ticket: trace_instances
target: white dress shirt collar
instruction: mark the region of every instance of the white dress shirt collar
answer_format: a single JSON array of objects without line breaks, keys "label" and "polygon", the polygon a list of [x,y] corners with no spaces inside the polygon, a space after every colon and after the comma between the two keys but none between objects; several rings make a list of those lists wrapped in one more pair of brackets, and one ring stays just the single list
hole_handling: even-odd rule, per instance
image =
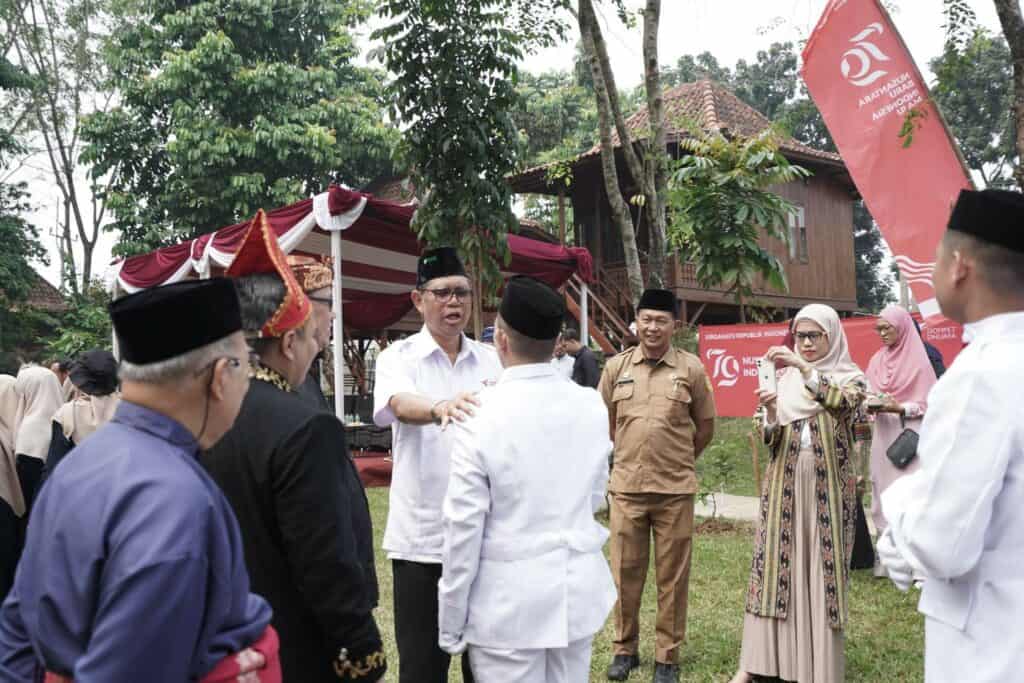
[{"label": "white dress shirt collar", "polygon": [[983,338],[992,338],[1000,336],[1006,333],[1024,332],[1024,311],[994,315],[975,322],[964,325],[964,343],[971,343]]},{"label": "white dress shirt collar", "polygon": [[[447,352],[440,346],[425,324],[419,334],[414,337],[414,347],[416,354],[419,358],[426,358],[437,352],[447,355]],[[470,343],[464,333],[460,338],[460,350],[456,357],[456,363],[466,358],[470,354],[476,354],[476,347]]]},{"label": "white dress shirt collar", "polygon": [[557,372],[550,362],[541,363],[523,364],[504,368],[498,381],[501,383],[523,379],[533,379],[533,378],[554,376]]}]

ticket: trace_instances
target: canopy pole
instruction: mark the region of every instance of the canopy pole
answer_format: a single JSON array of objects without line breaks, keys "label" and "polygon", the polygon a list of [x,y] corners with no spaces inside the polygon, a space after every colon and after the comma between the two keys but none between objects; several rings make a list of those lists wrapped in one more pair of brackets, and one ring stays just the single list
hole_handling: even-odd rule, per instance
[{"label": "canopy pole", "polygon": [[581,325],[580,334],[580,341],[585,346],[589,345],[589,318],[588,309],[589,289],[586,281],[581,281],[580,312],[580,321]]},{"label": "canopy pole", "polygon": [[331,234],[331,246],[333,275],[332,294],[332,309],[334,313],[333,328],[334,399],[336,416],[344,423],[344,410],[345,401],[344,390],[343,324],[342,256],[341,232],[335,229]]}]

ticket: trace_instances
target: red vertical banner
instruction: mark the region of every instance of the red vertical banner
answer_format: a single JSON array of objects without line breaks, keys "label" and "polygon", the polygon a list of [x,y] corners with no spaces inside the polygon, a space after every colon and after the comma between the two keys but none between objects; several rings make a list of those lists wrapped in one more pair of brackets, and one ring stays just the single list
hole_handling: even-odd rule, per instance
[{"label": "red vertical banner", "polygon": [[878,0],[830,0],[803,52],[802,76],[857,187],[883,235],[924,316],[930,323],[940,314],[931,281],[936,249],[960,189],[973,186],[955,145],[902,38]]}]

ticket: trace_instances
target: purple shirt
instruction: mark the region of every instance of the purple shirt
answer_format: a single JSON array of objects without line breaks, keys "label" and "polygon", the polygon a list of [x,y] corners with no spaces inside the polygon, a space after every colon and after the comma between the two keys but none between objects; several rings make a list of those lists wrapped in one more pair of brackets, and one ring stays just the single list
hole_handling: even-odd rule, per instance
[{"label": "purple shirt", "polygon": [[32,681],[38,666],[74,678],[77,683],[136,681],[180,683],[204,676],[224,657],[254,643],[271,619],[271,609],[263,599],[250,593],[238,524],[224,496],[197,461],[198,443],[181,424],[149,409],[122,400],[112,421],[71,451],[44,486],[32,510],[26,547],[18,568],[14,587],[0,610],[0,681]]}]

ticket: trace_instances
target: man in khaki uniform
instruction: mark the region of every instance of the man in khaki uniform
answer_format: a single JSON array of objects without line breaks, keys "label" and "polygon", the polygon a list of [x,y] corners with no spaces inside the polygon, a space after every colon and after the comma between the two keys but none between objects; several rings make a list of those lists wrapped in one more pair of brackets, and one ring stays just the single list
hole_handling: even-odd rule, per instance
[{"label": "man in khaki uniform", "polygon": [[670,345],[676,322],[676,296],[668,290],[645,290],[637,310],[639,345],[611,359],[606,365],[598,388],[609,410],[611,437],[615,445],[613,467],[610,482],[611,564],[619,598],[615,608],[616,624],[613,659],[608,671],[609,680],[626,680],[631,670],[639,666],[639,610],[649,562],[650,535],[653,528],[658,599],[654,683],[678,682],[677,653],[684,639],[696,486],[695,461],[713,437],[715,412],[710,382],[698,357]]}]

